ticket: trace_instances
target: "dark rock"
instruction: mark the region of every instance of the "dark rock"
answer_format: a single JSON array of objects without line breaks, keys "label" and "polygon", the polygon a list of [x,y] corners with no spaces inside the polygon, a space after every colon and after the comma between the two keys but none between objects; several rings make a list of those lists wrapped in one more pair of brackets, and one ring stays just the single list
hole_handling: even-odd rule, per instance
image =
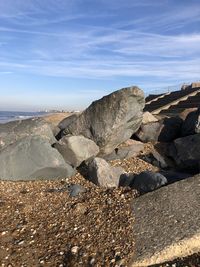
[{"label": "dark rock", "polygon": [[167,184],[167,180],[163,175],[159,173],[155,173],[150,171],[144,171],[139,174],[134,176],[133,182],[130,186],[142,193],[146,193],[154,190],[166,184]]},{"label": "dark rock", "polygon": [[138,129],[141,123],[142,119],[142,112],[144,105],[144,95],[142,91],[137,87],[131,87],[122,89],[103,97],[103,98],[94,102],[73,122],[64,130],[63,134],[82,135],[93,140],[100,148],[101,155],[109,154],[120,144],[130,138]]},{"label": "dark rock", "polygon": [[166,177],[167,181],[167,184],[169,184],[180,181],[181,180],[186,179],[192,176],[191,175],[191,174],[180,172],[174,171],[170,171],[166,170],[168,171],[164,170],[166,171],[160,171],[161,174]]},{"label": "dark rock", "polygon": [[61,154],[65,160],[66,162],[75,167],[77,167],[84,161],[90,158],[95,156],[99,153],[99,149],[97,145],[91,140],[82,136],[64,136],[59,142],[54,144],[54,146]]},{"label": "dark rock", "polygon": [[58,125],[59,129],[62,130],[66,129],[69,125],[77,119],[79,115],[77,114],[73,114],[69,116],[62,120]]},{"label": "dark rock", "polygon": [[177,116],[178,117],[165,118],[157,122],[151,122],[146,124],[142,124],[140,128],[136,134],[135,134],[137,138],[143,142],[154,142],[158,141],[163,142],[170,142],[174,140],[179,137],[180,137],[182,124],[183,120]]},{"label": "dark rock", "polygon": [[71,184],[70,186],[69,184],[68,190],[71,198],[72,197],[77,197],[78,195],[86,192],[86,190],[83,186],[76,184]]},{"label": "dark rock", "polygon": [[173,144],[169,146],[169,156],[173,158],[178,168],[182,170],[186,170],[193,173],[197,173],[199,172],[200,152],[200,134],[194,134],[196,135],[192,135],[176,139],[173,143]]},{"label": "dark rock", "polygon": [[132,184],[135,176],[135,174],[131,173],[123,173],[120,177],[119,183],[119,187],[131,187]]},{"label": "dark rock", "polygon": [[182,127],[181,134],[182,137],[195,134],[198,133],[200,133],[200,108],[198,108],[198,110],[190,112],[187,116],[184,122],[183,123]]},{"label": "dark rock", "polygon": [[104,159],[100,158],[94,158],[93,160],[89,161],[88,166],[88,173],[87,175],[89,180],[95,184],[99,186],[106,187],[118,187],[119,185],[120,177],[126,172],[120,167],[113,167],[108,164]]},{"label": "dark rock", "polygon": [[169,166],[167,161],[166,158],[157,151],[154,148],[150,153],[142,156],[141,157],[143,160],[153,165],[154,166],[164,169],[168,168]]},{"label": "dark rock", "polygon": [[24,181],[39,179],[51,179],[64,178],[72,176],[76,171],[68,164],[64,160],[60,154],[56,149],[52,148],[47,139],[43,137],[37,136],[29,136],[19,140],[13,144],[6,147],[0,151],[0,179],[5,180],[11,180],[15,181],[20,180],[26,180]]},{"label": "dark rock", "polygon": [[200,177],[198,174],[197,176],[183,180],[161,188],[157,190],[134,199],[132,205],[134,221],[133,227],[134,239],[133,255],[129,266],[133,267],[148,266],[156,264],[160,264],[179,258],[185,257],[199,252],[200,244],[200,214],[199,209],[200,189]]},{"label": "dark rock", "polygon": [[56,141],[54,136],[50,125],[41,118],[31,118],[31,119],[15,121],[9,122],[5,124],[0,124],[0,149],[2,149],[9,145],[14,143],[18,140],[25,137],[32,135],[38,135],[44,138],[50,142],[52,144]]},{"label": "dark rock", "polygon": [[128,145],[126,145],[126,142],[124,145],[117,148],[111,153],[107,155],[103,156],[104,159],[109,161],[119,159],[127,159],[131,157],[136,156],[144,149],[144,144],[141,142],[133,140],[130,140],[130,144]]},{"label": "dark rock", "polygon": [[163,126],[159,135],[158,140],[158,141],[163,142],[170,142],[181,136],[181,130],[183,121],[179,116],[175,116],[177,117],[164,118],[163,122]]}]

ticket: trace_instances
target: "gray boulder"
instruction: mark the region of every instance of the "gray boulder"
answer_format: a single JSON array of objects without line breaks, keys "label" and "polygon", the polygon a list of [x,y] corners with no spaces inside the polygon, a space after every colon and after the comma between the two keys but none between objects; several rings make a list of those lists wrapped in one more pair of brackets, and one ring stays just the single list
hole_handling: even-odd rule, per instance
[{"label": "gray boulder", "polygon": [[103,156],[104,159],[109,161],[119,159],[126,159],[130,158],[134,156],[136,156],[144,149],[144,145],[142,142],[133,140],[129,139],[131,140],[128,140],[120,146],[116,148],[113,152],[107,155]]},{"label": "gray boulder", "polygon": [[159,121],[157,122],[152,122],[144,124],[142,124],[140,128],[135,135],[139,140],[145,143],[150,142],[154,142],[158,141],[159,135],[161,131],[162,127],[162,123]]},{"label": "gray boulder", "polygon": [[76,114],[73,114],[67,117],[61,121],[58,125],[58,127],[61,129],[59,130],[63,130],[67,128],[70,124],[76,120],[79,115],[75,113]]},{"label": "gray boulder", "polygon": [[187,116],[184,122],[183,123],[182,127],[181,134],[182,137],[195,134],[198,133],[200,133],[200,108],[198,108],[198,110],[190,112]]},{"label": "gray boulder", "polygon": [[154,190],[159,188],[164,185],[167,184],[167,179],[163,175],[159,173],[155,173],[150,171],[144,171],[139,174],[134,176],[134,178],[132,183],[130,186],[142,193],[146,193]]},{"label": "gray boulder", "polygon": [[99,152],[99,147],[91,140],[82,136],[64,136],[59,142],[54,144],[54,146],[61,154],[67,163],[69,163],[75,167],[77,167],[84,161],[92,157],[96,156]]},{"label": "gray boulder", "polygon": [[93,140],[100,148],[101,155],[109,154],[120,144],[128,139],[137,131],[141,124],[144,105],[144,95],[142,91],[137,87],[131,87],[127,88],[124,88],[105,96],[101,99],[94,102],[74,121],[62,132],[65,134],[82,135],[88,138]]},{"label": "gray boulder", "polygon": [[35,136],[28,136],[30,137],[25,137],[6,147],[0,151],[0,179],[5,180],[11,180],[15,181],[20,180],[26,180],[24,181],[39,179],[49,179],[64,178],[72,176],[76,171],[68,164],[64,160],[60,154],[56,149],[52,148],[47,139],[43,137]]},{"label": "gray boulder", "polygon": [[122,177],[125,172],[121,167],[113,167],[108,164],[104,159],[96,157],[88,163],[88,173],[87,175],[89,180],[95,184],[99,186],[110,188],[114,187],[118,187],[120,182],[120,177]]},{"label": "gray boulder", "polygon": [[173,143],[173,144],[169,146],[169,156],[172,157],[179,169],[186,170],[194,172],[199,172],[200,152],[200,134],[196,134],[192,135],[176,139]]},{"label": "gray boulder", "polygon": [[7,124],[0,124],[0,150],[11,144],[15,143],[16,141],[21,139],[27,136],[34,135],[38,135],[46,139],[51,144],[52,144],[56,141],[54,136],[50,125],[41,118],[30,118],[32,119],[14,121],[6,123]]}]

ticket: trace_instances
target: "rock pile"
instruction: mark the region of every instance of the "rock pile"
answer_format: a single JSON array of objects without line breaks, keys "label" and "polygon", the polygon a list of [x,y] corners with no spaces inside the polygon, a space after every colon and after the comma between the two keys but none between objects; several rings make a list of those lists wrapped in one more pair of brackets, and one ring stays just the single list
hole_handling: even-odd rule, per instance
[{"label": "rock pile", "polygon": [[[169,222],[165,229],[167,236],[173,227],[169,218],[176,220],[184,220],[184,216],[179,216],[177,205],[181,204],[181,212],[187,212],[186,216],[190,215],[190,206],[188,202],[188,197],[197,208],[198,204],[196,200],[199,195],[199,177],[186,179],[194,174],[200,173],[200,127],[199,110],[191,111],[186,117],[156,118],[150,113],[143,113],[144,103],[144,93],[137,87],[129,87],[116,91],[94,102],[84,111],[80,114],[74,114],[62,120],[56,127],[40,118],[12,122],[0,125],[0,180],[23,181],[33,180],[54,179],[72,177],[77,171],[84,174],[85,178],[100,188],[110,188],[124,187],[131,191],[135,188],[139,194],[151,192],[140,198],[133,203],[133,210],[137,217],[143,218],[144,222],[137,220],[135,222],[136,241],[143,242],[137,248],[131,266],[141,266],[150,257],[150,264],[161,262],[159,254],[166,260],[172,260],[179,253],[172,254],[175,240],[170,238],[170,243],[166,242],[166,235],[162,241],[161,248],[159,252],[155,249],[160,237],[155,233],[162,233],[160,222]],[[130,171],[126,171],[121,167],[112,166],[108,161],[130,158],[134,155],[156,166],[159,170],[158,172],[146,171],[136,174]],[[183,236],[183,232],[175,230],[179,241],[185,238],[193,240],[199,235],[199,226],[189,229],[189,223],[180,222],[188,235]],[[68,187],[56,190],[67,190],[71,197],[76,197],[87,192],[85,188],[77,184],[72,184]],[[151,142],[153,147],[148,155],[143,153],[146,142]],[[186,192],[195,185],[195,196]],[[149,235],[150,231],[149,225],[153,226],[153,237]],[[152,245],[153,251],[149,249],[150,240],[154,240]],[[171,252],[171,257],[165,255],[166,250]],[[177,202],[173,207],[173,193]],[[147,250],[147,255],[143,252],[143,248]],[[165,186],[177,182],[175,185]],[[155,253],[155,257],[148,256]],[[191,252],[197,252],[194,248]]]}]

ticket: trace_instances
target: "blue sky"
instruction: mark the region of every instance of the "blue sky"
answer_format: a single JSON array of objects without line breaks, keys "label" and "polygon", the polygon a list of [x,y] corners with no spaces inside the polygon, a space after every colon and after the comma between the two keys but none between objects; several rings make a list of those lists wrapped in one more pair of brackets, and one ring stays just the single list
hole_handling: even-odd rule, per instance
[{"label": "blue sky", "polygon": [[200,80],[200,0],[195,0],[0,0],[0,110],[20,110],[57,109],[83,109],[92,101],[115,90],[132,85],[137,85],[147,93],[155,89],[193,81]]}]

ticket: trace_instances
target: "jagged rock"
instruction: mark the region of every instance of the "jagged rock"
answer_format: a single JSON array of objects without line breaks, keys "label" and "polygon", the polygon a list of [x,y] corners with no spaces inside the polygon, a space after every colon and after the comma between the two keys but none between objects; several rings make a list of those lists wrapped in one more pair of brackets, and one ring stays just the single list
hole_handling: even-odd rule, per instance
[{"label": "jagged rock", "polygon": [[97,145],[91,140],[82,136],[64,136],[59,142],[54,144],[54,146],[61,154],[67,163],[69,163],[75,167],[78,167],[83,161],[95,156],[99,153],[99,149]]},{"label": "jagged rock", "polygon": [[145,124],[153,122],[157,122],[158,120],[154,115],[147,111],[143,113],[142,125],[143,124]]},{"label": "jagged rock", "polygon": [[190,112],[187,116],[184,122],[183,123],[182,127],[181,134],[182,137],[195,134],[198,133],[200,133],[200,107],[198,110]]},{"label": "jagged rock", "polygon": [[163,175],[159,173],[155,173],[150,171],[144,171],[139,174],[135,175],[133,181],[130,186],[142,193],[146,193],[154,190],[159,188],[164,185],[167,184],[167,179]]},{"label": "jagged rock", "polygon": [[125,172],[121,167],[113,167],[108,164],[104,159],[96,157],[88,163],[88,173],[87,175],[89,180],[95,184],[99,186],[106,187],[119,187],[120,177],[122,177]]},{"label": "jagged rock", "polygon": [[52,148],[47,139],[43,137],[37,136],[28,136],[30,137],[25,137],[6,147],[0,151],[0,179],[5,180],[11,180],[15,181],[19,180],[23,180],[48,179],[64,178],[72,176],[76,171],[68,164],[64,160],[60,154],[56,149]]},{"label": "jagged rock", "polygon": [[169,167],[166,158],[157,151],[154,148],[150,153],[143,156],[142,157],[143,160],[155,166],[160,168],[165,169]]},{"label": "jagged rock", "polygon": [[192,135],[176,139],[173,143],[173,144],[169,146],[169,156],[173,158],[176,164],[180,169],[195,172],[199,172],[200,152],[200,134],[196,134]]},{"label": "jagged rock", "polygon": [[82,135],[88,138],[93,140],[100,148],[101,155],[109,154],[120,144],[130,138],[132,134],[136,132],[141,124],[144,105],[144,95],[142,91],[137,87],[130,87],[128,88],[124,88],[105,96],[101,99],[94,102],[74,121],[62,132],[65,134]]},{"label": "jagged rock", "polygon": [[151,122],[146,124],[142,124],[140,128],[135,135],[140,141],[145,142],[154,142],[158,141],[163,142],[170,142],[174,140],[179,137],[180,137],[181,133],[181,129],[183,120],[180,117],[176,116],[178,117],[164,118],[164,119],[157,122]]},{"label": "jagged rock", "polygon": [[7,124],[0,124],[0,149],[2,149],[9,145],[14,143],[18,140],[31,135],[38,135],[46,139],[52,144],[56,141],[56,140],[54,136],[50,125],[41,118],[30,118],[32,119],[14,121],[6,123]]},{"label": "jagged rock", "polygon": [[133,254],[132,259],[129,264],[130,267],[137,267],[150,266],[155,264],[159,264],[179,258],[188,256],[199,252],[200,244],[200,215],[199,210],[200,188],[200,175],[183,180],[161,188],[153,192],[144,195],[133,200],[132,206],[133,210],[134,222],[133,229],[135,245],[133,249]]},{"label": "jagged rock", "polygon": [[120,146],[116,148],[113,152],[107,155],[103,156],[104,159],[109,161],[119,159],[127,159],[131,157],[136,156],[144,149],[144,145],[142,142],[129,139]]},{"label": "jagged rock", "polygon": [[76,120],[79,115],[77,114],[73,114],[69,116],[62,120],[58,125],[58,127],[61,129],[59,130],[63,130],[67,128],[70,124]]}]

